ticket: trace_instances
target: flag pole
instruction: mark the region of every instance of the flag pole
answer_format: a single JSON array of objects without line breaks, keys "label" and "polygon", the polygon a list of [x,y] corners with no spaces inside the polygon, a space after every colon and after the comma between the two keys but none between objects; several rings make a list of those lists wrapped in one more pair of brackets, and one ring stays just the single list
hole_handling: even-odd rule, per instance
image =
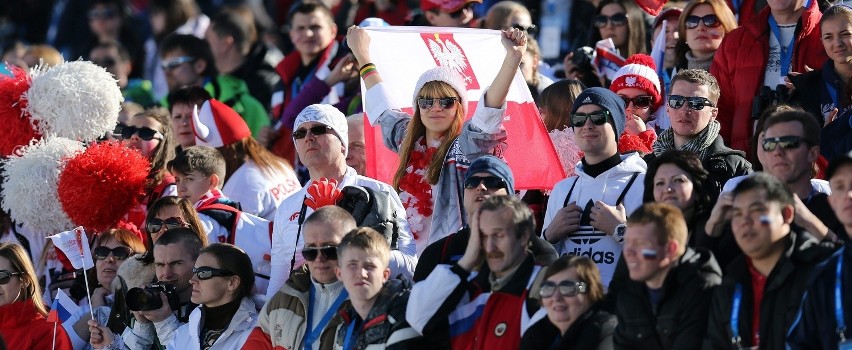
[{"label": "flag pole", "polygon": [[52,348],[50,349],[55,350],[56,343],[57,325],[58,322],[54,322],[53,334],[52,347]]},{"label": "flag pole", "polygon": [[92,309],[91,294],[89,289],[89,285],[85,266],[83,268],[84,279],[86,288],[87,296],[87,298],[90,309],[90,311],[91,319],[94,320],[93,307]]},{"label": "flag pole", "polygon": [[[90,309],[90,314],[92,321],[94,318],[93,309],[91,299],[91,294],[88,281],[85,263],[85,259],[86,259],[83,247],[82,236],[82,227],[77,227],[79,228],[75,229],[77,242],[81,258],[81,261],[83,261],[83,266],[82,266],[84,277],[84,282],[86,289],[87,294],[87,298]],[[88,244],[88,242],[85,243]]]}]

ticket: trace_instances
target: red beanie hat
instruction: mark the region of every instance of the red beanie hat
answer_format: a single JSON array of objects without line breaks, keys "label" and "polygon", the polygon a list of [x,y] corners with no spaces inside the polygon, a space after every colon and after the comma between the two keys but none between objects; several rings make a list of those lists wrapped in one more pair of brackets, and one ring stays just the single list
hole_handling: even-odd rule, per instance
[{"label": "red beanie hat", "polygon": [[617,71],[610,87],[610,91],[617,92],[626,88],[637,88],[644,91],[653,98],[652,111],[657,109],[662,103],[660,80],[656,72],[656,66],[652,58],[645,54],[635,54],[626,60],[626,64]]}]

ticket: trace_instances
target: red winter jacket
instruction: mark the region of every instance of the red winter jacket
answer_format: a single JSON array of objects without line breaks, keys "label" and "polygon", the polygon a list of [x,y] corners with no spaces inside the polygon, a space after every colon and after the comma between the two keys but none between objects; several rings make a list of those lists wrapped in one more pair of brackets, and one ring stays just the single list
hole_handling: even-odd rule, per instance
[{"label": "red winter jacket", "polygon": [[[731,148],[744,151],[749,155],[749,159],[756,159],[751,153],[749,145],[754,126],[751,118],[752,102],[762,86],[768,57],[770,31],[768,23],[771,8],[767,6],[749,23],[727,34],[715,54],[710,71],[718,79],[721,95],[718,105],[719,110],[717,119],[721,124],[720,135]],[[815,0],[811,2],[809,8],[804,11],[798,26],[791,65],[794,72],[805,72],[805,65],[812,68],[819,67],[828,59],[821,41],[819,25],[821,14]]]},{"label": "red winter jacket", "polygon": [[[31,300],[15,302],[0,307],[0,334],[8,349],[23,350],[32,350],[51,349],[54,335],[54,323],[48,322],[46,318],[37,311]],[[56,343],[55,350],[73,350],[72,345],[63,327],[60,325],[55,328]]]}]

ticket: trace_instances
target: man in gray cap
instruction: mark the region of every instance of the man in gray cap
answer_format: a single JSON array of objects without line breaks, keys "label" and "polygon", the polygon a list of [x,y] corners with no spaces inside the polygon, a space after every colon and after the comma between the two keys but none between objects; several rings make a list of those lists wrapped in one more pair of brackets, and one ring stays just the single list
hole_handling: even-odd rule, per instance
[{"label": "man in gray cap", "polygon": [[[348,151],[348,127],[346,117],[332,105],[313,104],[304,109],[296,118],[294,125],[293,140],[300,160],[308,169],[312,181],[299,191],[286,198],[279,206],[274,222],[272,241],[271,273],[267,295],[270,299],[289,277],[292,267],[302,265],[305,261],[301,253],[303,246],[303,220],[324,204],[334,204],[320,198],[325,192],[321,188],[330,184],[339,189],[351,185],[365,187],[384,192],[389,196],[396,211],[396,217],[405,219],[405,210],[397,194],[391,186],[373,179],[358,175],[354,169],[346,165],[346,158]],[[417,261],[415,244],[406,221],[400,220],[398,243],[398,249],[391,251],[390,267],[392,276],[403,275],[411,277]],[[311,186],[317,188],[316,192],[310,190]]]},{"label": "man in gray cap", "polygon": [[599,88],[589,88],[581,93],[574,102],[571,118],[577,145],[585,153],[574,175],[556,184],[549,200],[543,224],[542,237],[552,243],[559,254],[571,254],[589,257],[597,263],[605,286],[609,285],[621,252],[626,216],[642,203],[644,174],[647,168],[646,164],[637,153],[619,155],[616,143],[624,128],[625,121],[624,102],[619,96],[607,89]]}]

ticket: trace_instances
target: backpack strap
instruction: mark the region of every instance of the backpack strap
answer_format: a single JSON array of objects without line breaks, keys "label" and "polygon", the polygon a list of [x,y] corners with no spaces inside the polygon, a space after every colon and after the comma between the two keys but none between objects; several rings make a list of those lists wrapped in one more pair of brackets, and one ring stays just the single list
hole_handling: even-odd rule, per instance
[{"label": "backpack strap", "polygon": [[[239,210],[227,204],[213,202],[197,209],[197,212],[207,215],[228,230],[229,234],[225,241],[230,244],[234,244],[235,240],[237,224],[239,221],[239,216],[243,213]],[[215,211],[230,213],[233,216],[229,218],[222,217],[222,215],[216,215],[212,213]]]},{"label": "backpack strap", "polygon": [[615,206],[617,206],[622,203],[627,193],[635,181],[639,174],[639,172],[634,172],[624,189],[618,198],[615,204]]},{"label": "backpack strap", "polygon": [[576,177],[575,181],[570,188],[568,193],[564,200],[563,205],[563,207],[567,207],[570,198],[576,185],[579,180],[579,176]]}]

